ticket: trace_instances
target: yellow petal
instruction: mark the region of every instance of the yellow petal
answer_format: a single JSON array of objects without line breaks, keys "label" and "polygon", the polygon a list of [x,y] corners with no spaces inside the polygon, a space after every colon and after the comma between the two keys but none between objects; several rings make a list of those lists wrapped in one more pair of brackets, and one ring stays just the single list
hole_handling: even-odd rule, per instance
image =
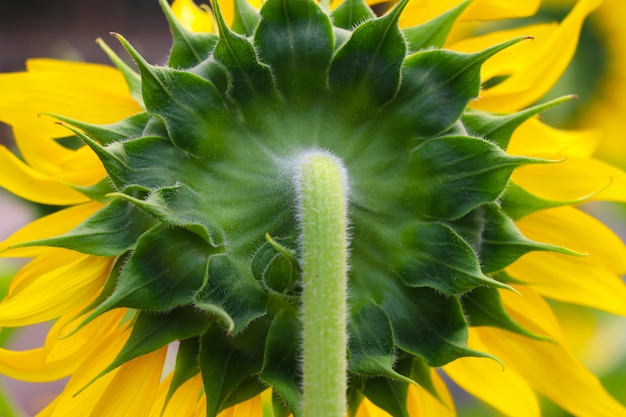
[{"label": "yellow petal", "polygon": [[130,334],[130,329],[126,328],[120,328],[103,338],[99,338],[99,342],[95,342],[93,352],[83,358],[59,397],[53,410],[47,410],[49,417],[90,416],[99,400],[106,391],[121,368],[116,369],[99,378],[77,395],[80,390],[84,388],[104,369],[110,364],[120,351],[126,342]]},{"label": "yellow petal", "polygon": [[122,365],[104,392],[100,397],[90,417],[147,417],[150,412],[150,406],[155,400],[167,351],[167,346],[154,352],[136,358]]},{"label": "yellow petal", "polygon": [[11,245],[57,236],[65,233],[71,230],[102,207],[102,204],[93,202],[67,208],[36,220],[30,223],[14,233],[4,241],[0,243],[0,257],[28,257],[35,256],[50,250],[50,248],[45,247],[13,249],[7,250]]},{"label": "yellow petal", "polygon": [[[534,37],[532,41],[521,42],[508,48],[492,57],[484,63],[481,69],[481,77],[484,82],[494,77],[503,76],[508,76],[516,72],[519,64],[518,57],[531,55],[538,49],[536,41],[550,38],[558,30],[558,23],[541,23],[492,32],[482,35],[469,38],[466,36],[449,44],[448,47],[453,50],[461,52],[470,53],[478,52],[486,49],[494,45],[502,43],[518,37],[530,36]],[[503,112],[504,110],[493,109],[496,112]]]},{"label": "yellow petal", "polygon": [[[80,254],[73,252],[72,259],[59,259],[55,261],[47,258],[43,261],[47,267],[47,272],[39,274],[41,268],[23,269],[17,275],[27,275],[17,279],[28,284],[13,290],[7,298],[0,303],[0,327],[12,327],[23,326],[48,321],[75,309],[84,304],[86,300],[91,300],[100,292],[112,265],[112,258],[106,258]],[[37,259],[30,263],[43,262]],[[37,271],[34,275],[33,270]]]},{"label": "yellow petal", "polygon": [[191,378],[179,387],[168,402],[166,410],[162,410],[170,385],[172,379],[173,373],[169,373],[171,374],[160,384],[157,401],[152,406],[150,417],[168,417],[189,416],[193,415],[198,399],[202,391],[203,386],[203,382],[200,375]]},{"label": "yellow petal", "polygon": [[[475,108],[503,112],[509,112],[521,109],[535,102],[546,94],[561,76],[567,67],[575,52],[580,31],[585,18],[600,5],[602,0],[580,0],[572,11],[561,23],[556,31],[546,38],[536,37],[532,43],[533,48],[527,48],[525,54],[517,47],[517,54],[512,59],[510,65],[515,67],[509,78],[491,88],[484,90],[479,100],[471,105]],[[534,32],[526,35],[535,36]]]},{"label": "yellow petal", "polygon": [[[196,32],[214,32],[213,18],[211,14],[196,5],[193,0],[175,0],[171,6],[172,11],[176,16],[182,25],[187,29]],[[220,6],[223,4],[220,1]]]},{"label": "yellow petal", "polygon": [[[529,0],[521,2],[515,2],[508,0],[474,0],[463,13],[459,20],[460,22],[473,21],[485,21],[528,16],[534,15],[540,4],[540,0]],[[452,8],[460,4],[463,0],[440,0],[436,1],[420,0],[413,0],[406,6],[400,19],[400,27],[410,27],[431,20],[446,12]],[[381,0],[368,0],[369,4],[381,3]]]},{"label": "yellow petal", "polygon": [[523,234],[533,240],[552,244],[588,254],[587,261],[604,265],[610,271],[617,275],[626,274],[626,247],[615,233],[595,218],[575,208],[566,206],[540,211],[524,217],[516,222]]},{"label": "yellow petal", "polygon": [[64,361],[47,361],[44,348],[40,348],[21,351],[14,351],[0,348],[0,374],[16,379],[31,382],[42,382],[58,380],[71,374],[76,368],[78,364],[75,358]]},{"label": "yellow petal", "polygon": [[587,306],[611,312],[617,314],[626,315],[626,287],[619,277],[609,271],[605,266],[594,263],[583,257],[577,257],[558,254],[533,252],[522,257],[506,269],[510,275],[530,285],[532,289],[545,296],[558,300]]},{"label": "yellow petal", "polygon": [[68,205],[77,204],[89,201],[87,197],[66,185],[62,184],[53,177],[41,173],[33,169],[17,158],[14,154],[4,147],[0,145],[0,165],[2,168],[0,171],[0,185],[14,194],[31,201],[44,204],[57,205]]},{"label": "yellow petal", "polygon": [[506,367],[511,369],[527,381],[533,388],[553,401],[563,408],[580,417],[613,417],[626,416],[626,409],[608,394],[595,376],[580,364],[568,350],[559,344],[545,341],[537,341],[496,328],[486,327],[472,329],[491,353],[503,361]]},{"label": "yellow petal", "polygon": [[431,377],[435,388],[441,399],[435,398],[428,392],[422,388],[412,385],[409,386],[407,402],[410,417],[430,416],[447,417],[456,417],[456,412],[454,403],[445,383],[432,367],[431,369]]},{"label": "yellow petal", "polygon": [[375,406],[372,402],[365,398],[361,403],[356,413],[355,417],[391,417],[388,413]]},{"label": "yellow petal", "polygon": [[193,416],[196,417],[206,417],[206,395],[202,395],[199,399],[194,412]]},{"label": "yellow petal", "polygon": [[[490,405],[509,417],[540,417],[541,413],[539,403],[534,392],[523,379],[509,368],[504,369],[496,361],[485,358],[471,358],[467,357],[456,360],[443,367],[444,371],[456,384],[475,397]],[[470,330],[468,344],[472,348],[483,352],[487,350],[473,330]]]},{"label": "yellow petal", "polygon": [[[73,151],[62,146],[56,141],[28,128],[20,127],[14,127],[13,134],[16,142],[20,144],[20,153],[29,166],[40,173],[53,177],[58,174],[61,170],[58,164],[70,155]],[[53,119],[48,119],[50,123]],[[69,135],[69,130],[65,135]]]},{"label": "yellow petal", "polygon": [[565,335],[564,335],[559,322],[552,309],[545,300],[531,287],[524,285],[511,285],[518,292],[499,290],[502,302],[510,316],[524,328],[540,336],[544,336],[565,346],[567,345]]},{"label": "yellow petal", "polygon": [[244,402],[238,404],[225,410],[218,414],[218,417],[257,417],[262,416],[263,411],[262,400],[261,394],[256,396]]},{"label": "yellow petal", "polygon": [[[123,315],[119,312],[103,314],[71,336],[64,339],[56,339],[49,336],[44,347],[22,351],[13,351],[5,349],[0,349],[0,374],[16,379],[31,382],[44,382],[57,380],[74,373],[84,358],[90,357],[98,346],[94,341],[98,338],[104,338],[110,334],[119,323]],[[56,324],[49,334],[57,335]]]},{"label": "yellow petal", "polygon": [[70,312],[58,319],[48,333],[45,342],[44,349],[47,361],[57,361],[70,359],[78,363],[96,347],[93,340],[102,339],[115,332],[118,327],[128,315],[128,310],[124,308],[116,309],[105,313],[99,316],[89,323],[75,331],[83,322],[87,317],[90,312],[80,315],[90,300],[86,300],[85,305],[80,307],[75,311]]},{"label": "yellow petal", "polygon": [[[28,130],[42,141],[68,136],[68,130],[56,124],[52,118],[39,116],[43,112],[55,113],[87,122],[100,124],[113,123],[141,111],[140,106],[132,100],[127,84],[119,71],[111,66],[46,59],[27,60],[27,72],[0,74],[0,120],[18,129]],[[15,137],[19,148],[22,144],[20,138]]]},{"label": "yellow petal", "polygon": [[603,133],[598,130],[560,130],[543,123],[537,118],[531,118],[516,129],[511,138],[507,151],[510,155],[518,155],[540,157],[551,159],[559,159],[566,156],[588,157],[592,155],[601,139]]},{"label": "yellow petal", "polygon": [[514,170],[511,180],[531,193],[548,200],[565,201],[576,200],[590,196],[592,200],[626,201],[626,173],[620,169],[596,159],[573,156],[568,156],[566,160],[557,163],[542,165],[527,165]]}]

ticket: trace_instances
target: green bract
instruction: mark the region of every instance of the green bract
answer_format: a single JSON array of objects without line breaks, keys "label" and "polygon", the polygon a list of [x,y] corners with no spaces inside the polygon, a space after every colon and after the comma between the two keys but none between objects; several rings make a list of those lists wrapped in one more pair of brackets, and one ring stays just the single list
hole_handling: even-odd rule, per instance
[{"label": "green bract", "polygon": [[406,416],[405,395],[412,380],[432,390],[427,370],[464,356],[485,356],[466,347],[468,324],[497,326],[528,335],[504,313],[496,288],[508,288],[498,272],[527,251],[560,249],[526,240],[517,229],[510,215],[518,217],[543,207],[539,198],[529,205],[522,189],[508,184],[511,173],[518,166],[546,161],[507,155],[504,150],[515,127],[546,107],[537,107],[515,115],[499,116],[466,110],[466,105],[480,93],[480,64],[520,38],[471,55],[440,49],[452,23],[469,2],[422,26],[401,31],[397,23],[406,0],[382,17],[375,17],[362,0],[348,0],[330,14],[311,0],[267,0],[259,12],[240,0],[232,30],[225,25],[216,2],[213,6],[221,35],[191,33],[182,27],[162,0],[175,39],[167,67],[149,65],[119,34],[119,38],[140,69],[137,75],[115,59],[145,111],[111,126],[95,126],[56,116],[97,153],[109,177],[83,193],[109,204],[67,235],[32,243],[58,246],[119,259],[100,297],[92,305],[90,319],[117,307],[136,309],[132,337],[107,371],[176,340],[181,340],[171,392],[200,371],[205,382],[208,417],[273,386],[278,415],[301,414],[300,338],[301,248],[296,188],[298,164],[303,156],[317,151],[333,154],[345,167],[349,189],[350,255],[348,325],[349,404],[353,412],[363,394],[395,416]]}]

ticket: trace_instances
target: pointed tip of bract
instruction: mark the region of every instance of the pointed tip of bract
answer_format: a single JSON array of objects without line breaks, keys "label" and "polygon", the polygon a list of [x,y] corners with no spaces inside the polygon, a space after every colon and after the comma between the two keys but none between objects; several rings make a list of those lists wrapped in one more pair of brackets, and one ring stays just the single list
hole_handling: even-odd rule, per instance
[{"label": "pointed tip of bract", "polygon": [[117,39],[138,66],[141,73],[146,68],[150,66],[141,55],[130,43],[124,36],[116,32],[110,32],[110,34]]},{"label": "pointed tip of bract", "polygon": [[223,15],[220,8],[218,0],[211,0],[211,4],[213,9],[213,11],[218,27],[218,31],[221,37],[226,34],[231,32],[231,31],[224,19]]},{"label": "pointed tip of bract", "polygon": [[506,49],[523,41],[534,39],[529,36],[518,36],[507,41],[497,44],[486,49],[482,51],[471,54],[478,56],[482,62],[487,60],[496,54]]},{"label": "pointed tip of bract", "polygon": [[454,24],[473,0],[465,0],[455,7],[449,10],[443,14],[429,21],[416,26],[404,29],[404,33],[410,50],[415,51],[426,48],[434,47],[439,48],[443,46]]},{"label": "pointed tip of bract", "polygon": [[120,58],[106,43],[102,38],[97,38],[96,42],[107,55],[116,67],[122,74],[128,86],[132,98],[143,108],[144,106],[141,88],[141,79],[138,73],[137,73]]}]

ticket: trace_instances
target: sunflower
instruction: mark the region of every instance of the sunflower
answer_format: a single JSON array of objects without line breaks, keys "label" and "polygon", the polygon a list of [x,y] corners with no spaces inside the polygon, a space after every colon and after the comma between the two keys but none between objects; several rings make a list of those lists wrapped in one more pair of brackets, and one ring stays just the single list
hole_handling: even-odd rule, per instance
[{"label": "sunflower", "polygon": [[[538,393],[578,416],[626,416],[626,411],[574,357],[548,301],[552,299],[626,315],[626,289],[618,276],[626,271],[626,248],[611,230],[574,206],[587,200],[625,200],[626,174],[591,157],[598,140],[595,132],[558,130],[541,123],[538,114],[570,97],[528,108],[548,91],[570,61],[583,20],[600,4],[594,0],[580,0],[561,23],[488,33],[471,39],[447,38],[450,31],[467,22],[534,15],[540,2],[492,0],[368,4],[361,0],[315,2],[311,0],[223,1],[201,9],[189,0],[160,1],[174,38],[167,66],[148,64],[122,35],[114,34],[138,66],[136,72],[101,42],[116,67],[32,59],[24,72],[0,76],[0,118],[11,125],[21,157],[0,148],[0,185],[24,199],[64,207],[24,227],[0,244],[1,256],[34,258],[16,274],[0,309],[0,327],[18,327],[54,320],[43,347],[25,351],[0,350],[0,373],[34,383],[70,377],[64,391],[38,416],[339,416],[454,416],[454,403],[442,374],[507,416],[539,416]],[[172,369],[165,370],[167,352],[177,355]]]}]

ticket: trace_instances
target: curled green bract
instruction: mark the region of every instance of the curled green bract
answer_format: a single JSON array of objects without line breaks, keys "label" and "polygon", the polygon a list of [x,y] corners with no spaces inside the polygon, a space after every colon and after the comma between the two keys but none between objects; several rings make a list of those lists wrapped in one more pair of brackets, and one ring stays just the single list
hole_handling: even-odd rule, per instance
[{"label": "curled green bract", "polygon": [[[123,350],[106,371],[177,340],[181,341],[170,395],[189,378],[202,372],[209,417],[272,386],[276,415],[302,414],[302,375],[300,364],[303,329],[301,317],[303,261],[312,255],[304,241],[298,176],[308,155],[332,155],[346,173],[345,220],[349,242],[347,273],[347,402],[353,411],[364,395],[396,417],[407,415],[405,402],[408,383],[432,386],[422,367],[438,367],[463,356],[487,356],[467,347],[468,319],[529,335],[502,310],[496,288],[509,288],[496,273],[530,250],[561,250],[523,237],[503,207],[516,207],[516,192],[505,194],[514,168],[548,161],[507,155],[504,149],[515,126],[540,111],[528,111],[505,118],[465,110],[480,91],[480,65],[497,52],[524,39],[519,38],[471,55],[440,49],[451,22],[468,3],[424,26],[401,30],[397,23],[406,0],[378,18],[359,0],[346,1],[330,15],[312,0],[267,0],[260,10],[237,7],[236,25],[229,29],[214,2],[213,6],[220,35],[192,33],[180,25],[162,0],[175,39],[168,66],[149,65],[122,35],[115,35],[136,62],[138,75],[123,68],[134,96],[146,111],[109,127],[96,126],[57,116],[99,156],[109,176],[99,185],[80,190],[107,205],[68,234],[32,243],[63,247],[98,256],[118,258],[102,294],[91,304],[87,321],[118,307],[135,309],[132,335]],[[332,234],[335,226],[322,219],[320,226]],[[323,258],[337,256],[332,250],[319,252]]]}]

